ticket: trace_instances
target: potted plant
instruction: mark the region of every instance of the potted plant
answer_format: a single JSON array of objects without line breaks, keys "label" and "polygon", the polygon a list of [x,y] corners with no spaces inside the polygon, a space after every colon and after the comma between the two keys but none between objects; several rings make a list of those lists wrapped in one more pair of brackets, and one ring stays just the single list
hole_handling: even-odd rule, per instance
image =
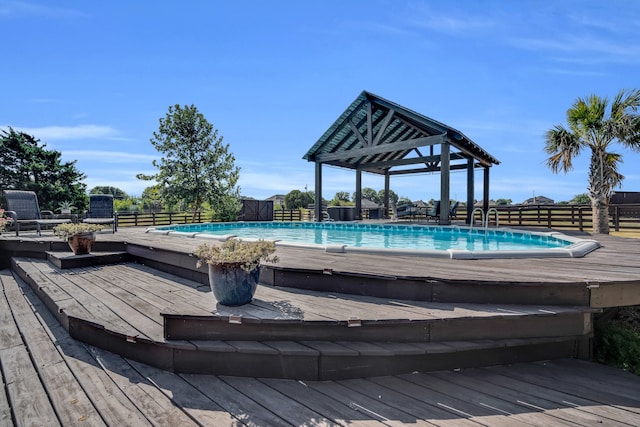
[{"label": "potted plant", "polygon": [[67,241],[75,255],[84,255],[90,253],[92,246],[96,239],[95,232],[102,229],[102,225],[82,223],[65,223],[54,226],[54,234]]},{"label": "potted plant", "polygon": [[0,208],[0,234],[6,230],[7,225],[9,225],[12,223],[12,219],[4,216],[4,214],[5,210]]},{"label": "potted plant", "polygon": [[74,207],[70,201],[65,201],[61,203],[60,203],[59,207],[56,209],[59,210],[61,214],[71,214],[71,210],[76,208]]},{"label": "potted plant", "polygon": [[196,250],[195,254],[198,258],[197,267],[208,264],[209,282],[213,293],[219,304],[234,306],[249,303],[252,299],[258,284],[260,272],[260,262],[278,262],[277,256],[273,255],[276,249],[275,242],[262,240],[252,241],[244,241],[237,239],[230,239],[219,245],[202,244]]}]

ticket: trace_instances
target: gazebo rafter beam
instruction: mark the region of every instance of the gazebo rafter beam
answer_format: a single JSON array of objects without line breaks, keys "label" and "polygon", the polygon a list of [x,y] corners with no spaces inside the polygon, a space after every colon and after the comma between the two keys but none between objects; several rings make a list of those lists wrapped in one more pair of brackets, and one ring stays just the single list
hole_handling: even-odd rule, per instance
[{"label": "gazebo rafter beam", "polygon": [[373,145],[378,145],[380,142],[382,136],[386,130],[389,124],[393,118],[396,110],[390,109],[387,113],[377,133],[373,142]]},{"label": "gazebo rafter beam", "polygon": [[343,160],[353,158],[358,158],[376,154],[393,152],[405,150],[410,150],[416,147],[438,144],[444,140],[445,134],[440,134],[427,137],[414,139],[381,145],[354,149],[347,151],[319,154],[314,160],[317,162],[328,162],[334,160]]},{"label": "gazebo rafter beam", "polygon": [[[362,166],[362,170],[377,169],[389,169],[398,166],[404,166],[418,164],[424,164],[428,167],[439,164],[440,159],[440,155],[436,155],[432,156],[425,156],[384,161],[369,163]],[[467,159],[458,153],[450,153],[450,161],[465,160]]]}]

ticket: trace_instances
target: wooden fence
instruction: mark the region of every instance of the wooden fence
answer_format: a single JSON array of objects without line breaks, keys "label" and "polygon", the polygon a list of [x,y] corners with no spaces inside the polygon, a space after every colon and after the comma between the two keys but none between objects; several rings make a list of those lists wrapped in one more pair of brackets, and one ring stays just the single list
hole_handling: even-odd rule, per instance
[{"label": "wooden fence", "polygon": [[[519,205],[494,207],[498,214],[498,225],[512,226],[556,228],[563,229],[576,229],[582,231],[589,231],[592,227],[592,214],[590,205]],[[197,213],[194,220],[192,212],[161,212],[157,213],[119,212],[117,216],[118,227],[137,226],[157,226],[173,224],[181,224],[211,222],[215,221],[212,217]],[[640,204],[610,205],[610,227],[616,231],[625,230],[640,231]],[[273,221],[313,221],[313,211],[306,209],[285,210],[279,209],[274,211]],[[457,221],[464,221],[466,217],[466,211],[459,209],[453,219]],[[496,226],[496,213],[492,211],[489,216],[490,224]],[[481,214],[477,211],[474,216],[476,224],[481,223]],[[369,211],[365,209],[361,212],[364,220],[369,218]]]},{"label": "wooden fence", "polygon": [[208,217],[198,212],[194,220],[193,216],[193,212],[162,212],[154,213],[132,212],[117,212],[117,221],[118,227],[137,226],[157,226],[175,224],[183,224],[194,223],[211,222],[214,218]]},{"label": "wooden fence", "polygon": [[[528,205],[524,206],[503,206],[494,208],[499,212],[499,225],[508,225],[534,227],[538,226],[550,228],[577,229],[581,231],[590,230],[593,224],[592,217],[592,211],[590,205]],[[640,205],[612,205],[609,210],[610,226],[614,231],[627,230],[640,230]],[[490,215],[490,222],[495,225],[495,215]],[[479,214],[476,214],[475,219],[479,221]]]}]

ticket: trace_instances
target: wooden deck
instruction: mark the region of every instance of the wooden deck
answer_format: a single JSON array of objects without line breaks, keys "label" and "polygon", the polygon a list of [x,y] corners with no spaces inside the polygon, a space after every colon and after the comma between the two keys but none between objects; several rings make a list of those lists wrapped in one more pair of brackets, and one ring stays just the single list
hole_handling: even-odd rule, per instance
[{"label": "wooden deck", "polygon": [[320,382],[171,373],[121,357],[73,339],[29,288],[6,271],[0,274],[2,289],[0,297],[0,359],[3,387],[0,391],[0,425],[62,425],[113,426],[136,425],[176,426],[199,425],[211,426],[238,425],[269,426],[274,425],[440,425],[444,426],[583,425],[631,426],[640,425],[640,380],[631,374],[592,363],[575,360],[561,360],[477,369]]},{"label": "wooden deck", "polygon": [[[150,264],[120,262],[116,264],[60,269],[42,259],[43,247],[52,245],[50,236],[2,236],[1,251],[15,255],[13,271],[0,271],[0,370],[4,386],[0,396],[0,425],[414,425],[640,425],[640,379],[628,373],[572,358],[519,364],[539,348],[547,351],[556,340],[569,350],[577,327],[584,329],[594,307],[633,303],[640,280],[638,261],[639,241],[602,237],[603,247],[583,259],[509,260],[468,261],[328,253],[288,248],[278,250],[281,260],[273,274],[296,273],[295,278],[315,275],[378,280],[389,283],[418,281],[432,286],[428,297],[416,300],[376,297],[261,286],[252,306],[233,310],[215,305],[197,272],[189,279],[153,269],[159,263],[146,253],[153,252],[159,260],[175,259],[172,269],[181,271],[196,260],[187,256],[200,241],[191,238],[150,235],[135,229],[123,229],[115,234],[100,234],[99,241],[125,241]],[[422,358],[442,353],[447,360],[468,361],[455,354],[484,355],[492,348],[509,348],[512,356],[499,366],[324,381],[300,380],[286,379],[190,373],[180,369],[160,369],[163,359],[151,366],[138,361],[150,344],[169,347],[171,363],[195,348],[230,354],[224,368],[246,376],[246,354],[279,355],[284,371],[299,367],[284,356],[328,352],[340,353],[339,368],[345,360],[345,353],[368,354],[370,362],[391,352]],[[457,293],[474,285],[512,293],[511,286],[554,289],[579,289],[588,297],[578,305],[435,302],[445,286],[459,287]],[[340,347],[310,343],[302,349],[275,335],[275,341],[253,340],[251,328],[260,322],[289,339],[291,322],[350,330],[348,320],[363,321],[357,341],[338,342]],[[239,318],[249,328],[246,336],[168,339],[164,315],[179,314],[228,323]],[[419,325],[437,319],[421,342],[400,342],[394,347],[375,340],[381,329],[367,339],[366,327]],[[104,350],[113,342],[128,342],[135,351],[118,355]],[[530,328],[530,338],[515,338],[504,331]],[[488,322],[489,328],[474,326],[466,320]],[[565,320],[544,326],[552,318]],[[548,337],[540,337],[540,330],[549,330]],[[514,328],[519,319],[528,322]],[[71,337],[79,333],[84,342]]]}]

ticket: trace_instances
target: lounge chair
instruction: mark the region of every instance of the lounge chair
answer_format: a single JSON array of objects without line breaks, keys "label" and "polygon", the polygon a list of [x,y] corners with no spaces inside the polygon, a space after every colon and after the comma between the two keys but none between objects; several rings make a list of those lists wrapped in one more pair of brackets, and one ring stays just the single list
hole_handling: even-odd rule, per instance
[{"label": "lounge chair", "polygon": [[117,221],[114,212],[113,196],[109,194],[91,194],[89,197],[89,208],[83,221],[86,223],[102,225],[111,225],[113,234],[117,231]]},{"label": "lounge chair", "polygon": [[30,224],[35,224],[38,235],[41,235],[41,225],[56,225],[71,222],[71,219],[42,219],[44,213],[51,218],[55,215],[50,211],[40,211],[37,196],[34,191],[10,190],[4,190],[7,208],[4,214],[12,219],[12,224],[18,237],[21,225]]},{"label": "lounge chair", "polygon": [[418,214],[418,210],[416,206],[412,203],[402,203],[397,205],[395,215],[396,219],[409,218],[413,219]]}]

